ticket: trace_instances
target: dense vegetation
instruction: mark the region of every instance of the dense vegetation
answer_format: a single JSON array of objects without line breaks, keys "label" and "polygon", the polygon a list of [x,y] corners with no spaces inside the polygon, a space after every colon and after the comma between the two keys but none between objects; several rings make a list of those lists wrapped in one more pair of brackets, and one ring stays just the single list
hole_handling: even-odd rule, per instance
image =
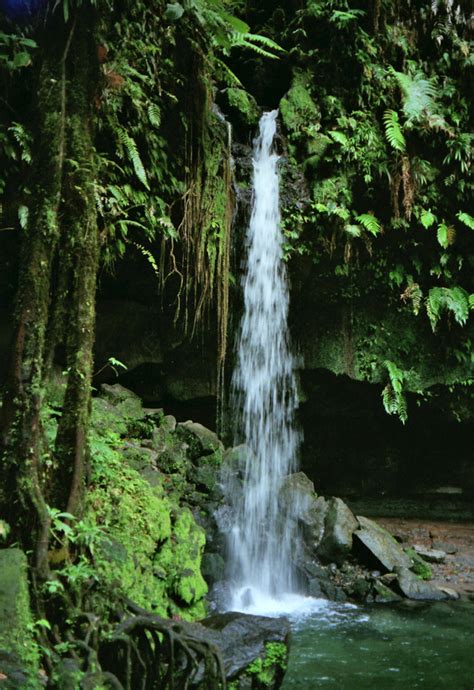
[{"label": "dense vegetation", "polygon": [[[447,406],[456,418],[469,417],[474,356],[469,315],[474,306],[474,259],[469,81],[473,61],[468,39],[472,22],[469,2],[391,2],[387,0],[292,0],[251,4],[229,0],[146,1],[64,0],[60,2],[3,3],[0,24],[0,240],[4,296],[16,294],[14,343],[0,411],[1,446],[0,535],[28,550],[34,585],[34,603],[41,640],[50,667],[75,644],[82,655],[103,642],[124,599],[127,566],[117,582],[108,580],[94,551],[103,534],[94,527],[99,512],[108,539],[137,516],[124,498],[120,515],[106,517],[112,492],[143,501],[142,515],[160,515],[152,541],[172,542],[181,530],[191,535],[196,530],[178,491],[167,497],[162,486],[152,491],[134,473],[122,470],[116,453],[119,440],[134,438],[131,428],[100,430],[111,421],[91,403],[97,278],[131,254],[156,274],[162,299],[190,338],[202,328],[217,331],[216,365],[223,379],[228,332],[229,290],[234,284],[230,236],[236,203],[228,120],[233,124],[235,138],[248,145],[263,107],[280,107],[285,247],[291,266],[309,263],[317,300],[328,306],[366,302],[377,304],[395,324],[391,330],[369,322],[366,347],[357,351],[357,377],[382,383],[385,410],[406,420],[405,390],[429,397],[430,380],[417,338],[430,343],[445,368],[444,382],[451,388]],[[169,591],[160,600],[145,591],[127,593],[136,603],[163,616],[175,613]],[[89,621],[86,649],[70,641],[71,629],[79,637],[84,618]],[[136,550],[143,555],[151,548],[144,526]],[[176,556],[163,551],[163,570],[172,571]],[[89,597],[91,579],[99,583],[98,594]],[[203,616],[202,600],[188,615]],[[200,588],[199,562],[190,565]],[[97,628],[92,612],[104,618],[104,627]],[[152,629],[163,632],[157,619],[148,619]],[[183,610],[201,599],[190,594]],[[101,673],[92,663],[88,672]]]}]

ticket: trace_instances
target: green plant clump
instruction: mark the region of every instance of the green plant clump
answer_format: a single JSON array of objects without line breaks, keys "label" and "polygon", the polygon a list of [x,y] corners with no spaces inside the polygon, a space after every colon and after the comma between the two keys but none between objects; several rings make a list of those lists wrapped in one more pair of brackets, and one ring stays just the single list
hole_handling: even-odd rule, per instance
[{"label": "green plant clump", "polygon": [[247,673],[255,678],[258,683],[254,686],[261,689],[272,685],[278,673],[286,670],[287,666],[287,659],[288,651],[286,645],[280,642],[270,642],[265,645],[265,657],[254,660],[247,668]]}]

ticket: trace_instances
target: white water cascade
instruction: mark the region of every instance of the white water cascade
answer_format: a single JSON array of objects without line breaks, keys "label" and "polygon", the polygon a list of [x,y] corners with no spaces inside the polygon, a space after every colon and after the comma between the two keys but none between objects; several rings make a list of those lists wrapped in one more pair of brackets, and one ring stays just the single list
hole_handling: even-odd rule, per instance
[{"label": "white water cascade", "polygon": [[254,144],[253,163],[253,194],[251,218],[246,238],[247,262],[243,281],[244,311],[240,327],[237,351],[237,362],[232,384],[238,431],[238,440],[245,444],[245,465],[243,469],[243,491],[230,497],[233,504],[235,521],[229,533],[230,569],[232,580],[232,610],[277,611],[282,598],[288,599],[295,590],[292,557],[294,535],[291,527],[292,521],[278,495],[282,480],[295,469],[299,438],[294,423],[294,415],[297,404],[295,373],[295,361],[290,349],[288,327],[289,292],[285,265],[282,256],[283,235],[280,228],[278,156],[274,150],[277,110],[262,115],[259,134]]}]

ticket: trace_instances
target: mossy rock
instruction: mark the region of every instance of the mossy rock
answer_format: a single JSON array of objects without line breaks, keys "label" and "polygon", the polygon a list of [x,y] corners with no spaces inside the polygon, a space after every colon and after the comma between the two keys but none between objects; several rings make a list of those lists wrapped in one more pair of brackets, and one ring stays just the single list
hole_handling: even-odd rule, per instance
[{"label": "mossy rock", "polygon": [[155,567],[160,568],[167,573],[167,581],[170,593],[178,606],[187,605],[194,605],[201,603],[201,613],[205,612],[204,604],[202,600],[207,592],[207,585],[200,571],[202,553],[205,543],[205,537],[204,530],[197,525],[190,510],[185,508],[181,508],[173,510],[173,518],[172,533],[158,552],[154,560]]},{"label": "mossy rock", "polygon": [[309,124],[313,124],[320,120],[320,113],[319,109],[311,97],[310,87],[312,80],[311,76],[305,72],[297,72],[294,76],[291,88],[286,95],[280,102],[279,108],[284,126],[293,136],[297,136],[304,132]]},{"label": "mossy rock", "polygon": [[1,687],[10,690],[16,689],[33,690],[40,687],[38,672],[39,668],[39,658],[37,646],[32,635],[33,620],[30,609],[28,588],[27,561],[25,554],[18,548],[0,550],[0,670],[4,677],[0,681]]},{"label": "mossy rock", "polygon": [[411,569],[417,576],[423,580],[428,580],[432,579],[433,575],[432,570],[430,566],[414,549],[410,548],[406,548],[405,553],[411,558],[413,563]]},{"label": "mossy rock", "polygon": [[239,88],[228,88],[226,91],[227,102],[231,109],[237,112],[246,125],[252,126],[257,124],[260,114],[259,108],[253,96],[243,89]]}]

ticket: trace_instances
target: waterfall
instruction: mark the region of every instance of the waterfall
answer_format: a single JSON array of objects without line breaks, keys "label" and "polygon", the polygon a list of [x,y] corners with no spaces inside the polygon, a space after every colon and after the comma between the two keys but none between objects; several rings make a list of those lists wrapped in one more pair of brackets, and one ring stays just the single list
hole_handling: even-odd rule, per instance
[{"label": "waterfall", "polygon": [[251,218],[246,237],[247,261],[243,280],[244,310],[238,337],[237,361],[232,383],[238,442],[245,443],[242,491],[238,494],[234,483],[230,499],[234,509],[234,524],[229,532],[230,570],[233,583],[233,608],[248,608],[258,599],[271,599],[294,590],[291,522],[279,497],[279,491],[283,478],[294,471],[299,442],[299,436],[294,425],[294,416],[297,403],[295,373],[295,361],[290,348],[288,328],[289,291],[285,264],[282,257],[283,236],[280,228],[278,156],[273,148],[278,110],[262,115],[253,155],[253,194]]}]

